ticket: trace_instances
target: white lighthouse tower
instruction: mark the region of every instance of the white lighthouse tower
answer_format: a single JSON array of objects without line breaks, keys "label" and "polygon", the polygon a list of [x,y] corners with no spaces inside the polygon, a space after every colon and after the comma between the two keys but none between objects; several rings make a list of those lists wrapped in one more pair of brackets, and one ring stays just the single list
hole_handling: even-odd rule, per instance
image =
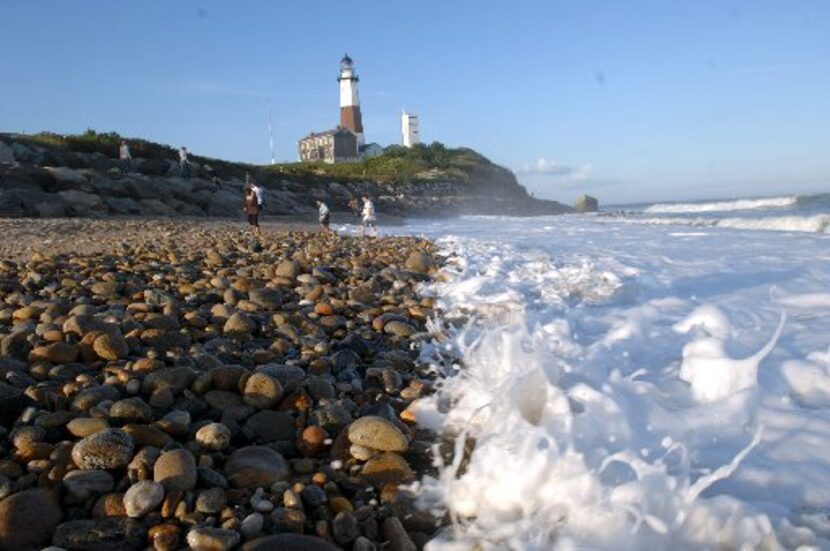
[{"label": "white lighthouse tower", "polygon": [[341,61],[340,75],[338,79],[340,88],[340,126],[344,127],[352,132],[357,136],[358,146],[364,145],[364,138],[361,113],[360,109],[357,84],[359,79],[355,71],[352,59],[346,53]]},{"label": "white lighthouse tower", "polygon": [[402,145],[406,147],[411,147],[421,142],[420,141],[419,119],[417,115],[403,110],[401,116]]}]

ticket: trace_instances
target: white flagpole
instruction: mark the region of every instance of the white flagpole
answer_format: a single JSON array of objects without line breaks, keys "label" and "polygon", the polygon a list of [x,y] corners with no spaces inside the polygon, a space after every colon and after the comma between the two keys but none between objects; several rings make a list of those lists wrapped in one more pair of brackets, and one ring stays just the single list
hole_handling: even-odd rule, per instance
[{"label": "white flagpole", "polygon": [[273,135],[272,124],[272,117],[270,105],[270,100],[268,100],[268,126],[270,147],[271,159],[271,165],[275,165],[275,156]]}]

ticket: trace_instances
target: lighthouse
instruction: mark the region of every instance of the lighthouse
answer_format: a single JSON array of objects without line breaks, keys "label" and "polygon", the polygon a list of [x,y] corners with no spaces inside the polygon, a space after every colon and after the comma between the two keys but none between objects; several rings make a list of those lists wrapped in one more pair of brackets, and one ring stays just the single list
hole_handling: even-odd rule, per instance
[{"label": "lighthouse", "polygon": [[401,116],[401,121],[402,143],[404,147],[412,147],[420,142],[419,120],[417,115],[403,110]]},{"label": "lighthouse", "polygon": [[357,85],[359,80],[354,68],[353,60],[346,54],[342,59],[340,65],[340,74],[338,78],[340,89],[340,125],[354,133],[357,137],[358,146],[362,146],[364,143],[362,120],[360,109]]}]

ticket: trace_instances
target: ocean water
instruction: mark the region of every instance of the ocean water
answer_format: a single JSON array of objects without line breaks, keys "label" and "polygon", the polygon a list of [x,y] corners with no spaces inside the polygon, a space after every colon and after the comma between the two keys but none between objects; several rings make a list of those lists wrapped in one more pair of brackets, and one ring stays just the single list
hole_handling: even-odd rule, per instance
[{"label": "ocean water", "polygon": [[830,233],[830,193],[825,194],[800,195],[709,201],[624,205],[605,209],[607,214],[621,219],[628,223],[660,225],[679,225],[777,231],[799,231],[819,233]]},{"label": "ocean water", "polygon": [[438,393],[413,407],[419,421],[455,440],[459,452],[454,462],[416,484],[423,506],[449,514],[453,524],[428,546],[432,550],[503,549],[727,549],[830,548],[830,203],[827,196],[771,198],[624,207],[622,212],[535,218],[475,217],[408,224],[403,232],[435,238],[449,260],[443,279],[422,289],[437,297],[448,321],[431,324],[437,338],[421,352],[446,377]]}]

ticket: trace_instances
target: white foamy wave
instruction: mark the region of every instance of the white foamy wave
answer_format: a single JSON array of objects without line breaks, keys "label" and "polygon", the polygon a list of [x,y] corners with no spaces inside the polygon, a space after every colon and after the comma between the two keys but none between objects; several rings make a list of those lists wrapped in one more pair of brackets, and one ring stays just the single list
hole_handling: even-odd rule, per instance
[{"label": "white foamy wave", "polygon": [[784,208],[793,206],[798,203],[798,196],[782,196],[778,197],[753,199],[742,199],[730,201],[722,201],[699,203],[670,203],[654,204],[645,209],[645,212],[654,213],[689,213],[718,212],[742,210]]},{"label": "white foamy wave", "polygon": [[629,223],[653,225],[672,225],[728,228],[746,230],[784,231],[818,233],[830,233],[830,215],[824,214],[809,216],[786,216],[755,218],[732,217],[728,218],[720,218],[698,217],[694,218],[674,217],[627,217],[613,218],[613,220]]},{"label": "white foamy wave", "polygon": [[[439,465],[438,475],[420,480],[420,504],[448,514],[453,524],[426,546],[429,551],[514,549],[519,550],[748,548],[830,548],[830,416],[830,367],[826,336],[830,331],[826,285],[830,267],[821,239],[798,239],[782,234],[755,235],[735,232],[702,247],[691,247],[686,239],[666,239],[663,229],[621,224],[611,232],[595,219],[560,218],[538,223],[508,219],[497,227],[483,220],[464,220],[425,227],[439,235],[457,230],[462,236],[438,241],[457,261],[445,280],[428,285],[446,316],[462,315],[470,321],[455,329],[442,327],[443,340],[425,345],[423,358],[445,365],[438,357],[462,359],[464,369],[438,370],[449,375],[437,393],[410,406],[418,421],[456,439],[455,459]],[[760,240],[767,256],[760,260],[755,246]]]}]

